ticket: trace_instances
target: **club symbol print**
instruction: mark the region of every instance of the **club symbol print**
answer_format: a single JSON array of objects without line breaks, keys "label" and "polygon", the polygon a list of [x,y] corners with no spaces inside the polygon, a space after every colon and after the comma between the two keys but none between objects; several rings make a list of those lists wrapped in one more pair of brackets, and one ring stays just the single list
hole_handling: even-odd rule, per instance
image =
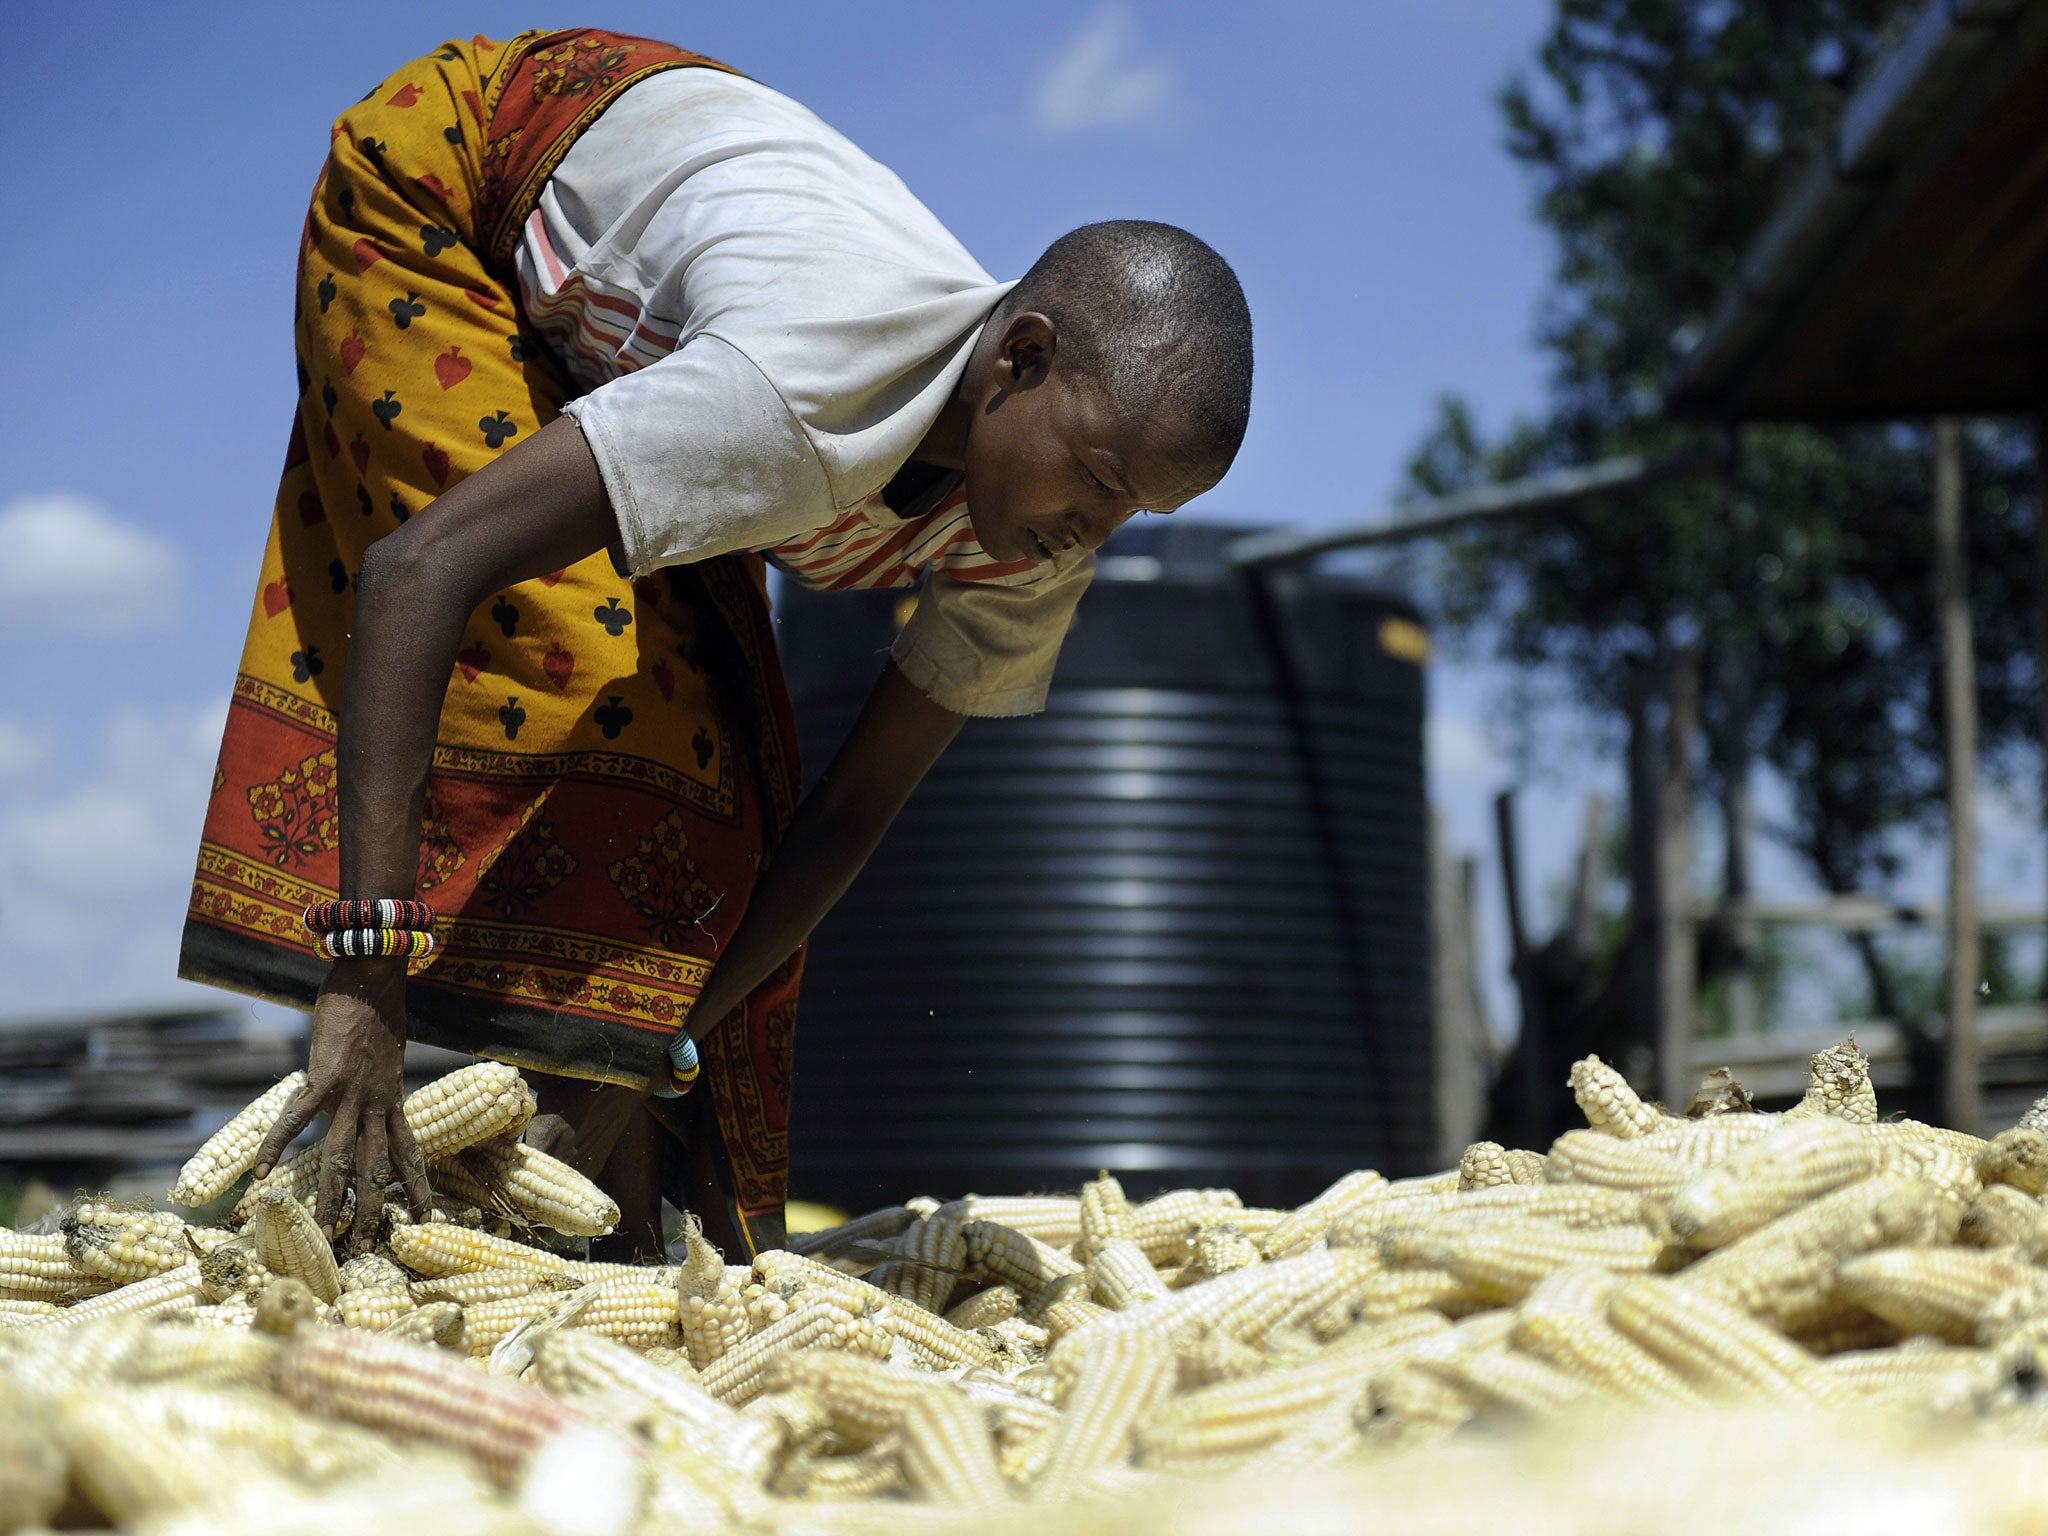
[{"label": "club symbol print", "polygon": [[500,707],[497,714],[505,733],[507,740],[516,740],[519,731],[526,719],[526,713],[520,705],[517,696],[508,696],[506,704]]},{"label": "club symbol print", "polygon": [[518,425],[510,419],[508,412],[500,410],[492,415],[480,418],[478,425],[488,448],[495,450],[518,433]]},{"label": "club symbol print", "polygon": [[604,605],[593,610],[593,615],[609,634],[616,638],[634,621],[631,612],[621,607],[617,596],[607,598]]},{"label": "club symbol print", "polygon": [[383,393],[383,399],[371,402],[372,413],[387,431],[391,430],[392,423],[402,412],[402,403],[395,398],[395,391],[387,389]]},{"label": "club symbol print", "polygon": [[509,638],[515,635],[520,616],[520,609],[501,593],[491,609],[491,617],[499,626],[503,634]]},{"label": "club symbol print", "polygon": [[426,315],[426,306],[418,301],[418,292],[409,292],[404,298],[391,300],[387,307],[392,315],[396,327],[402,330],[408,329],[413,320]]},{"label": "club symbol print", "polygon": [[443,227],[430,224],[421,226],[420,234],[424,251],[428,257],[435,257],[442,251],[453,247],[458,243],[455,231]]},{"label": "club symbol print", "polygon": [[324,669],[325,664],[319,653],[319,646],[309,644],[302,650],[294,652],[290,659],[295,680],[303,683],[320,674]]},{"label": "club symbol print", "polygon": [[607,739],[617,739],[625,726],[631,723],[634,712],[623,703],[621,696],[611,695],[606,704],[595,708],[593,718]]},{"label": "club symbol print", "polygon": [[698,765],[701,771],[707,766],[714,752],[714,743],[706,731],[700,726],[692,737],[691,746],[697,758]]}]

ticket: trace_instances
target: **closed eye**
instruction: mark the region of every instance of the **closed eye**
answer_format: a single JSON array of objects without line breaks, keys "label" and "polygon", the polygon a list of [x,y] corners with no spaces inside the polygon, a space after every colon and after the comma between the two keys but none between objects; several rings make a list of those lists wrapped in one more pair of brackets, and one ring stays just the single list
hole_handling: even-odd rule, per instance
[{"label": "closed eye", "polygon": [[1112,496],[1116,494],[1110,486],[1099,477],[1083,465],[1083,474],[1098,493],[1104,496]]}]

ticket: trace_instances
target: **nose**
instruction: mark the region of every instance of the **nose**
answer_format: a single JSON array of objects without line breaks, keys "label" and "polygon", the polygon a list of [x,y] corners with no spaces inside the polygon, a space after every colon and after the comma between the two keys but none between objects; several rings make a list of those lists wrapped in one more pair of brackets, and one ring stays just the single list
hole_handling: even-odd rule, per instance
[{"label": "nose", "polygon": [[1069,512],[1068,520],[1078,542],[1091,551],[1098,550],[1112,533],[1134,514],[1134,510],[1112,514],[1102,513],[1091,514],[1076,509]]}]

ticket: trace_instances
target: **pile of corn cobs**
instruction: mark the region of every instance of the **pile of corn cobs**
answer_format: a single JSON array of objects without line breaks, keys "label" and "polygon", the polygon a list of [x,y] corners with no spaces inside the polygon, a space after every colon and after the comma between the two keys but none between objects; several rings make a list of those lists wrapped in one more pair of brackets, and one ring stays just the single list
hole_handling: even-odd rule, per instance
[{"label": "pile of corn cobs", "polygon": [[[1575,1466],[1631,1441],[1611,1415],[1693,1415],[1724,1425],[1736,1403],[1826,1418],[1873,1407],[1913,1416],[1917,1435],[1966,1434],[1978,1469],[1984,1445],[2048,1430],[2047,1270],[2048,1107],[1990,1142],[1877,1114],[1865,1060],[1851,1041],[1815,1057],[1807,1099],[1784,1116],[1751,1113],[1739,1088],[1700,1098],[1691,1119],[1646,1103],[1594,1057],[1571,1080],[1589,1123],[1540,1154],[1477,1143],[1452,1173],[1401,1181],[1355,1172],[1296,1211],[1245,1208],[1229,1190],[1180,1190],[1134,1205],[1107,1174],[1074,1195],[913,1200],[731,1266],[689,1225],[669,1267],[590,1263],[547,1234],[592,1235],[617,1219],[593,1185],[517,1139],[533,1101],[511,1068],[483,1063],[421,1089],[405,1106],[444,1206],[423,1223],[395,1210],[336,1254],[310,1215],[317,1154],[300,1154],[242,1193],[225,1224],[84,1200],[44,1232],[0,1233],[0,1532],[47,1520],[196,1536],[436,1522],[434,1532],[985,1530],[1015,1503],[1017,1529],[1205,1528],[1255,1487],[1271,1529],[1287,1524],[1271,1478],[1362,1465],[1347,1501],[1434,1521],[1372,1481],[1435,1456],[1486,1482],[1474,1458],[1576,1432]],[[222,1203],[299,1084],[290,1078],[222,1130],[184,1169],[174,1200]],[[1530,1529],[1632,1531],[1642,1508],[1567,1520],[1523,1494]],[[1813,1429],[1803,1417],[1744,1440],[1760,1456]],[[1521,1439],[1454,1434],[1465,1425],[1517,1427]],[[1610,1475],[1651,1463],[1645,1440]]]}]

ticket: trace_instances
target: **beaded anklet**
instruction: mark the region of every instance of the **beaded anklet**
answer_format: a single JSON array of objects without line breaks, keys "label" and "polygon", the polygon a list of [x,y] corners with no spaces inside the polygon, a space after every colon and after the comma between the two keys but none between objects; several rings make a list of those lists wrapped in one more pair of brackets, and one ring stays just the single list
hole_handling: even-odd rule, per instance
[{"label": "beaded anklet", "polygon": [[324,901],[311,904],[305,909],[302,920],[308,930],[317,934],[335,933],[347,929],[380,929],[431,930],[436,917],[432,907],[418,900],[374,899]]}]

